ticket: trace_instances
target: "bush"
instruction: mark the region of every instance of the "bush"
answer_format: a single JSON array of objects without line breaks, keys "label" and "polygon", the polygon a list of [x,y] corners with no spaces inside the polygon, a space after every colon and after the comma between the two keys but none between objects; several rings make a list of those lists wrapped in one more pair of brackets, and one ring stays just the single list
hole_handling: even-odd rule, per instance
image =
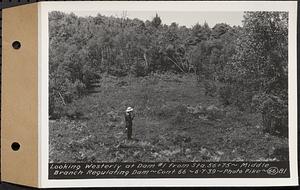
[{"label": "bush", "polygon": [[148,73],[147,68],[143,65],[140,63],[136,62],[132,67],[132,71],[136,77],[143,77],[147,75]]},{"label": "bush", "polygon": [[226,85],[222,87],[219,90],[219,98],[222,104],[228,106],[226,105],[230,105],[232,103],[232,99],[231,98],[233,94],[232,93],[232,87],[230,85]]},{"label": "bush", "polygon": [[159,108],[155,111],[155,115],[159,117],[160,118],[168,118],[174,116],[174,115],[176,112],[175,108],[169,107],[165,105]]},{"label": "bush", "polygon": [[205,95],[211,96],[213,97],[217,95],[217,84],[216,86],[215,82],[211,81],[204,81],[205,93]]},{"label": "bush", "polygon": [[287,147],[278,147],[280,148],[276,148],[273,153],[273,154],[269,156],[272,158],[276,158],[277,160],[284,161],[288,161],[289,159],[289,151]]},{"label": "bush", "polygon": [[75,104],[69,104],[69,105],[65,107],[64,111],[64,115],[71,119],[79,119],[84,116],[82,109],[81,111],[81,107]]},{"label": "bush", "polygon": [[222,118],[225,114],[224,110],[219,108],[214,105],[211,105],[206,108],[207,118],[212,120],[216,120]]},{"label": "bush", "polygon": [[252,97],[254,96],[254,92],[249,89],[243,87],[245,86],[240,86],[237,84],[233,85],[229,84],[226,84],[226,85],[220,88],[218,93],[219,95],[219,99],[222,104],[226,106],[231,104],[236,106],[242,111],[252,111]]},{"label": "bush", "polygon": [[174,108],[175,112],[175,114],[172,120],[172,124],[176,125],[185,123],[190,121],[191,117],[186,107],[182,105],[179,105]]},{"label": "bush", "polygon": [[262,93],[264,94],[260,94],[253,97],[253,105],[258,108],[256,109],[262,113],[263,123],[264,129],[265,127],[265,132],[267,132],[274,135],[286,137],[288,136],[288,105],[287,100],[284,100],[284,98],[278,96]]},{"label": "bush", "polygon": [[49,101],[49,115],[50,119],[58,119],[65,115],[65,106],[62,104],[60,100],[55,97],[51,97],[50,99],[53,99]]},{"label": "bush", "polygon": [[76,80],[73,85],[73,94],[77,94],[77,96],[81,96],[83,95],[86,88],[86,85],[82,82],[80,80]]},{"label": "bush", "polygon": [[108,75],[109,74],[113,76],[120,77],[128,76],[126,75],[128,74],[126,69],[121,67],[113,66],[109,69]]}]

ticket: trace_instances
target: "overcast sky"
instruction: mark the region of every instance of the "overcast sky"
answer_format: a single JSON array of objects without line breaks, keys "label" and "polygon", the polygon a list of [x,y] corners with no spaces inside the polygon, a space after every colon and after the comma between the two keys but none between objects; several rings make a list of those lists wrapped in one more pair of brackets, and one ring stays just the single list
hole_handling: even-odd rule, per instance
[{"label": "overcast sky", "polygon": [[157,12],[162,20],[162,23],[168,25],[175,22],[182,26],[183,25],[187,27],[191,27],[197,23],[202,24],[206,21],[211,28],[217,23],[226,23],[232,26],[237,25],[242,26],[243,12],[186,12],[175,12],[157,11],[159,12],[153,11],[115,11],[87,12],[83,11],[78,12],[73,12],[79,16],[95,16],[99,13],[102,15],[109,16],[122,17],[123,14],[126,13],[126,16],[131,19],[136,18],[143,20],[143,21],[148,20],[152,20]]}]

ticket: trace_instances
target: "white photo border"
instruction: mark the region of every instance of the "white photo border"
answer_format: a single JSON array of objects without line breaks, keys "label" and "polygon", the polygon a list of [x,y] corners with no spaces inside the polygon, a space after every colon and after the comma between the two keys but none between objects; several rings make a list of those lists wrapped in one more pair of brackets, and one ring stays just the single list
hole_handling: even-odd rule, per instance
[{"label": "white photo border", "polygon": [[[71,187],[143,187],[147,186],[158,187],[168,186],[172,187],[181,186],[201,186],[205,187],[232,186],[293,186],[298,185],[297,143],[297,1],[199,1],[96,1],[70,1],[68,2],[39,2],[39,62],[39,187],[46,188]],[[176,11],[180,12],[195,11],[223,11],[285,11],[289,12],[289,26],[288,41],[289,45],[288,54],[289,90],[288,88],[289,98],[289,144],[290,178],[242,178],[238,179],[234,178],[155,178],[113,179],[88,179],[48,180],[49,149],[48,112],[48,65],[49,58],[48,13],[52,11],[114,11],[112,10],[145,11]]]}]

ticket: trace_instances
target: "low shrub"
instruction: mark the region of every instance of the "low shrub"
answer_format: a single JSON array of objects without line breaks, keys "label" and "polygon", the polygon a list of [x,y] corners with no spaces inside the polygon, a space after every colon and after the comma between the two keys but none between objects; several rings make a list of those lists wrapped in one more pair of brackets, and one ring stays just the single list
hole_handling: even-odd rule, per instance
[{"label": "low shrub", "polygon": [[286,137],[288,136],[288,105],[287,100],[281,97],[264,93],[254,96],[252,101],[253,103],[253,107],[256,107],[258,111],[262,113],[263,123],[264,129],[265,127],[265,132],[267,132],[274,135]]},{"label": "low shrub", "polygon": [[289,151],[287,147],[278,147],[280,148],[276,148],[272,154],[272,155],[269,156],[272,158],[276,158],[278,160],[285,160],[285,161],[289,160]]},{"label": "low shrub", "polygon": [[213,105],[209,106],[206,109],[207,118],[213,120],[219,119],[223,117],[225,114],[224,110],[217,107]]},{"label": "low shrub", "polygon": [[66,116],[71,119],[79,119],[83,117],[84,115],[82,109],[81,111],[81,107],[75,104],[71,104],[67,106],[66,105],[64,112],[65,116]]},{"label": "low shrub", "polygon": [[148,71],[146,67],[142,64],[138,62],[136,62],[132,67],[131,69],[133,74],[137,77],[143,77],[147,75],[148,73]]},{"label": "low shrub", "polygon": [[222,104],[226,106],[231,105],[237,106],[241,111],[251,111],[252,109],[251,105],[252,103],[252,98],[254,95],[254,91],[251,91],[251,89],[244,88],[243,86],[231,85],[232,84],[227,84],[219,88],[218,95],[219,93],[219,99]]},{"label": "low shrub", "polygon": [[188,109],[183,105],[179,105],[174,108],[175,112],[175,113],[172,119],[171,123],[175,125],[179,125],[190,121],[191,117],[191,114],[188,113]]},{"label": "low shrub", "polygon": [[159,108],[155,111],[155,115],[159,117],[160,118],[168,118],[174,116],[174,115],[176,112],[175,108],[169,107],[165,105],[163,105],[163,106]]},{"label": "low shrub", "polygon": [[228,106],[226,105],[230,105],[232,102],[232,87],[230,85],[226,85],[222,87],[219,90],[219,98],[222,104]]},{"label": "low shrub", "polygon": [[205,95],[211,96],[213,97],[217,95],[217,84],[216,86],[215,82],[211,81],[204,81]]}]

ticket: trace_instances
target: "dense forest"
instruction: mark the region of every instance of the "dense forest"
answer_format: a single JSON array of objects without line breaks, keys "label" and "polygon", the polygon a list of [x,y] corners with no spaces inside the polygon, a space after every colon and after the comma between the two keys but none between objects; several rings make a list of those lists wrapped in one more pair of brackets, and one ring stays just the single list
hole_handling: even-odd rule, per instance
[{"label": "dense forest", "polygon": [[276,136],[287,137],[288,131],[288,12],[245,12],[242,26],[231,26],[225,23],[220,23],[211,27],[207,23],[201,24],[197,23],[192,27],[181,26],[174,22],[169,25],[164,24],[158,14],[154,15],[152,20],[143,21],[139,19],[130,19],[124,14],[121,18],[104,16],[100,14],[94,17],[79,17],[72,13],[68,14],[60,12],[50,12],[49,17],[49,48],[49,116],[53,119],[58,119],[64,117],[71,119],[77,118],[84,114],[76,107],[72,106],[76,101],[85,97],[96,87],[100,79],[108,76],[120,78],[124,77],[145,78],[159,74],[186,75],[192,75],[196,77],[196,82],[204,86],[206,96],[214,97],[225,107],[229,106],[235,107],[240,111],[250,113],[259,113],[262,117],[262,125],[267,132]]}]

